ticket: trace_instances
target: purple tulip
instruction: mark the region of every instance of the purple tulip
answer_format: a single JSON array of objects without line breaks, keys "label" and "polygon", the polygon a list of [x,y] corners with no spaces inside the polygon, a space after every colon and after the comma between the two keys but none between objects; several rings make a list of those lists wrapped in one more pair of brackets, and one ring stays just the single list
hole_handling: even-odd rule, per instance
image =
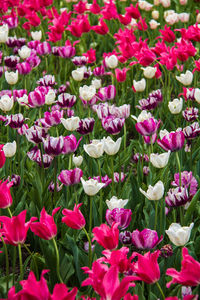
[{"label": "purple tulip", "polygon": [[161,252],[161,256],[165,258],[169,257],[173,255],[173,249],[171,245],[169,244],[164,245],[160,250]]},{"label": "purple tulip", "polygon": [[112,181],[113,180],[109,178],[108,175],[104,175],[106,176],[102,176],[100,181],[100,176],[90,177],[89,178],[89,179],[93,178],[91,179],[97,180],[100,184],[100,182],[104,183],[103,189],[104,188],[109,185]]},{"label": "purple tulip", "polygon": [[123,230],[128,227],[131,221],[131,217],[132,213],[130,209],[118,208],[114,208],[116,209],[110,210],[108,209],[106,212],[106,220],[109,226],[112,226],[113,222],[119,223],[119,227],[122,231]]},{"label": "purple tulip", "polygon": [[148,118],[150,119],[147,119],[141,122],[137,122],[135,126],[138,133],[144,136],[149,136],[154,134],[159,129],[160,123],[161,121],[159,120],[158,122],[157,120],[153,118]]},{"label": "purple tulip", "polygon": [[25,134],[28,141],[32,142],[33,143],[37,144],[43,141],[44,140],[42,139],[47,137],[47,129],[45,129],[39,126],[33,125],[35,126],[33,126],[26,130],[26,134]]},{"label": "purple tulip", "polygon": [[60,57],[65,58],[70,58],[74,56],[76,52],[75,48],[71,46],[63,46],[58,48],[58,53]]},{"label": "purple tulip", "polygon": [[41,42],[43,43],[39,43],[36,49],[37,53],[40,55],[46,55],[51,53],[51,45],[47,42]]},{"label": "purple tulip", "polygon": [[[193,175],[191,171],[190,172],[186,171],[182,171],[184,172],[181,172],[181,184],[183,187],[188,189],[189,191],[190,198],[191,198],[196,194],[198,187],[198,183],[194,176]],[[175,173],[174,177],[174,181],[170,183],[175,187],[179,187],[179,173]]]},{"label": "purple tulip", "polygon": [[40,44],[40,41],[36,40],[31,40],[33,41],[29,41],[27,44],[27,46],[31,49],[32,49],[36,50],[38,45]]},{"label": "purple tulip", "polygon": [[18,90],[13,90],[13,97],[16,102],[17,98],[21,98],[22,97],[26,94],[27,94],[27,90],[25,89],[22,89]]},{"label": "purple tulip", "polygon": [[44,166],[45,169],[49,167],[51,164],[53,160],[53,157],[47,154],[42,155],[43,159],[43,162],[41,158],[41,153],[37,146],[35,146],[35,147],[31,149],[32,150],[28,152],[27,155],[31,160],[37,162],[40,167]]},{"label": "purple tulip", "polygon": [[81,137],[77,143],[76,137],[72,134],[71,135],[64,137],[63,140],[64,143],[62,153],[65,154],[71,153],[76,151],[79,145],[81,140],[83,139]]},{"label": "purple tulip", "polygon": [[105,101],[114,99],[116,95],[116,89],[114,85],[108,85],[110,86],[100,88],[97,94],[99,99],[104,102]]},{"label": "purple tulip", "polygon": [[195,121],[198,117],[198,108],[194,107],[187,107],[186,110],[183,111],[182,114],[185,120],[189,122]]},{"label": "purple tulip", "polygon": [[23,63],[18,63],[16,66],[17,71],[18,69],[19,74],[25,75],[31,72],[31,67],[29,63],[27,62],[21,62]]},{"label": "purple tulip", "polygon": [[13,182],[13,186],[16,187],[20,185],[21,177],[20,176],[16,174],[12,174],[11,179],[10,181]]},{"label": "purple tulip", "polygon": [[188,192],[187,188],[179,187],[175,188],[171,188],[167,193],[167,196],[165,198],[165,203],[170,207],[176,207],[184,205],[190,200],[188,193]]},{"label": "purple tulip", "polygon": [[199,136],[200,134],[200,130],[199,123],[197,122],[192,123],[191,125],[187,126],[184,129],[183,127],[183,132],[186,139],[189,140],[193,139]]},{"label": "purple tulip", "polygon": [[55,85],[56,84],[55,80],[55,76],[53,75],[45,75],[44,77],[39,79],[37,82],[38,85],[43,86],[47,86],[51,87]]},{"label": "purple tulip", "polygon": [[94,76],[101,76],[105,75],[105,70],[104,66],[102,66],[94,68],[93,72]]},{"label": "purple tulip", "polygon": [[148,98],[147,99],[143,99],[139,100],[139,104],[141,105],[137,106],[135,106],[141,110],[151,110],[158,106],[159,103],[162,102],[163,98],[162,93],[160,89],[159,89],[157,90],[156,90],[149,94]]},{"label": "purple tulip", "polygon": [[4,58],[5,66],[6,66],[12,69],[16,69],[17,64],[19,63],[20,59],[18,56],[10,55],[12,56],[7,56]]},{"label": "purple tulip", "polygon": [[35,91],[30,92],[28,96],[28,101],[31,107],[39,107],[44,105],[45,103],[45,95],[42,91],[38,90],[33,90]]},{"label": "purple tulip", "polygon": [[125,121],[125,119],[123,118],[117,118],[113,116],[109,116],[105,118],[104,118],[101,120],[102,126],[107,132],[113,135],[115,135],[119,133],[120,133],[121,130],[124,125]]},{"label": "purple tulip", "polygon": [[64,145],[64,140],[63,136],[57,137],[48,136],[47,139],[43,139],[43,142],[44,150],[47,154],[55,156],[59,155],[63,153]]},{"label": "purple tulip", "polygon": [[15,45],[20,48],[26,44],[26,39],[24,38],[18,38],[16,41],[17,44]]},{"label": "purple tulip", "polygon": [[140,232],[139,230],[136,230],[132,232],[132,244],[138,249],[152,249],[156,247],[163,239],[163,236],[159,237],[161,238],[159,239],[156,231],[149,229],[145,229]]},{"label": "purple tulip", "polygon": [[132,243],[132,233],[128,231],[123,231],[125,232],[120,232],[119,236],[119,240],[120,240],[122,244],[127,245],[131,245]]},{"label": "purple tulip", "polygon": [[107,104],[109,103],[100,103],[97,105],[93,105],[92,108],[94,111],[95,112],[97,113],[99,119],[102,120],[102,119],[107,117],[111,115],[110,111],[111,107]]},{"label": "purple tulip", "polygon": [[171,132],[165,135],[161,140],[159,138],[157,141],[158,145],[162,147],[165,151],[171,150],[172,152],[175,151],[180,150],[184,145],[185,138],[184,135],[183,131],[177,131],[175,132]]},{"label": "purple tulip", "polygon": [[7,42],[6,40],[6,44],[9,48],[13,48],[17,46],[17,38],[15,37],[8,37]]},{"label": "purple tulip", "polygon": [[44,114],[44,120],[48,127],[49,126],[51,127],[57,125],[61,123],[61,120],[59,119],[63,118],[63,111],[55,110],[56,111],[46,112]]},{"label": "purple tulip", "polygon": [[30,64],[31,68],[35,68],[36,67],[41,63],[41,59],[36,55],[30,55],[26,60],[26,62]]},{"label": "purple tulip", "polygon": [[72,60],[73,64],[77,66],[82,66],[86,64],[88,60],[89,59],[85,56],[75,56]]},{"label": "purple tulip", "polygon": [[6,116],[6,121],[5,126],[8,126],[15,129],[21,128],[24,123],[24,119],[22,114],[20,112],[19,114],[11,115]]},{"label": "purple tulip", "polygon": [[63,93],[59,95],[58,98],[57,104],[61,107],[64,108],[70,108],[74,105],[76,101],[76,97],[75,95],[71,95],[67,93]]},{"label": "purple tulip", "polygon": [[83,171],[81,169],[77,168],[70,170],[62,170],[60,174],[58,175],[58,179],[65,185],[67,186],[76,184],[80,183],[80,180],[83,175]]},{"label": "purple tulip", "polygon": [[92,132],[94,127],[95,120],[92,118],[87,118],[80,120],[78,130],[77,128],[77,132],[78,132],[83,135],[86,135]]}]

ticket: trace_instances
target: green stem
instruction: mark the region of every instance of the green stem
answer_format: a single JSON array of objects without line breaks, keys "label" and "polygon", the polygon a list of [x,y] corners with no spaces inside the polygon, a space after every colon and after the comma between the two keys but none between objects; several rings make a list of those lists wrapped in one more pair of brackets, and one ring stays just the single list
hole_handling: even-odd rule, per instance
[{"label": "green stem", "polygon": [[89,220],[89,235],[91,239],[92,227],[92,196],[90,196],[90,201],[89,199],[90,203],[90,207]]},{"label": "green stem", "polygon": [[92,249],[91,240],[89,236],[87,231],[86,231],[85,227],[83,227],[83,231],[84,231],[88,240],[89,246],[89,261],[88,265],[89,263],[89,268],[91,268],[92,262]]},{"label": "green stem", "polygon": [[3,244],[6,260],[6,288],[8,294],[9,286],[9,262],[8,251],[7,246],[2,236],[1,235],[1,239]]},{"label": "green stem", "polygon": [[14,287],[15,284],[15,276],[16,262],[17,255],[16,251],[16,247],[13,247],[13,252],[14,250],[13,257],[13,271],[12,269],[13,273],[13,282],[12,283]]},{"label": "green stem", "polygon": [[154,229],[155,231],[157,226],[157,222],[158,208],[158,201],[155,201],[155,220]]},{"label": "green stem", "polygon": [[[99,207],[100,219],[100,223],[102,223],[103,209],[102,193],[102,190],[100,190],[100,198]],[[100,180],[100,182],[102,182],[101,169],[100,161],[98,160],[97,159],[98,163],[98,165]]]},{"label": "green stem", "polygon": [[35,266],[36,279],[38,279],[39,281],[39,276],[37,263],[36,263],[34,255],[33,254],[35,253],[32,253],[28,247],[27,248],[26,244],[23,245],[27,251],[30,255],[32,258],[33,256],[33,261]]},{"label": "green stem", "polygon": [[126,136],[127,134],[126,129],[126,125],[124,122],[124,149],[126,152]]},{"label": "green stem", "polygon": [[54,157],[54,204],[56,204],[56,200],[57,186],[57,157]]},{"label": "green stem", "polygon": [[55,242],[55,238],[52,239],[53,242],[56,254],[56,265],[57,275],[60,282],[63,283],[63,281],[60,274],[59,263],[60,265],[59,258],[59,253],[56,241]]},{"label": "green stem", "polygon": [[20,275],[19,280],[20,282],[23,278],[23,264],[22,257],[21,244],[18,244],[18,253],[19,257],[20,271]]},{"label": "green stem", "polygon": [[178,151],[176,151],[176,157],[179,171],[179,185],[181,188],[181,168],[180,161],[178,153]]},{"label": "green stem", "polygon": [[12,214],[11,211],[9,207],[7,207],[8,212],[11,218],[12,218]]},{"label": "green stem", "polygon": [[165,296],[161,287],[159,283],[157,281],[156,284],[161,294],[163,299],[165,300]]},{"label": "green stem", "polygon": [[112,197],[114,193],[114,169],[113,156],[111,156],[111,161],[112,175]]}]

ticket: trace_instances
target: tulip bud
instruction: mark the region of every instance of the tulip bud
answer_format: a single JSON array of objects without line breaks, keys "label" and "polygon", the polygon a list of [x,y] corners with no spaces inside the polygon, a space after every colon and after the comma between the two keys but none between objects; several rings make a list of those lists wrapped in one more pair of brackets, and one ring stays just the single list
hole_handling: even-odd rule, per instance
[{"label": "tulip bud", "polygon": [[11,142],[13,143],[6,143],[3,148],[4,153],[6,157],[11,157],[15,155],[17,147],[16,142],[16,141]]},{"label": "tulip bud", "polygon": [[183,99],[181,98],[179,99],[174,99],[174,100],[169,102],[168,105],[168,107],[171,113],[174,114],[179,114],[181,112],[183,105]]},{"label": "tulip bud", "polygon": [[151,67],[149,66],[145,68],[141,68],[144,72],[144,76],[148,79],[150,79],[154,77],[157,70],[155,67]]},{"label": "tulip bud", "polygon": [[117,56],[113,55],[109,56],[108,58],[108,55],[105,59],[105,63],[107,67],[112,69],[116,68],[118,64],[118,60]]},{"label": "tulip bud", "polygon": [[168,152],[160,154],[159,156],[159,154],[151,153],[150,156],[150,161],[154,167],[159,168],[164,168],[168,163],[169,158],[171,151],[169,150]]},{"label": "tulip bud", "polygon": [[72,160],[75,166],[78,167],[82,164],[83,160],[83,157],[81,156],[77,156],[77,158],[74,154]]},{"label": "tulip bud", "polygon": [[31,36],[33,40],[40,41],[42,37],[42,32],[40,31],[34,31],[36,32],[31,32]]},{"label": "tulip bud", "polygon": [[31,53],[31,49],[26,46],[23,46],[22,48],[18,50],[18,52],[19,56],[23,59],[25,59],[29,57]]},{"label": "tulip bud", "polygon": [[194,223],[191,223],[189,227],[183,226],[185,227],[181,227],[181,225],[177,223],[172,223],[169,228],[169,229],[165,231],[169,238],[172,243],[177,246],[183,246],[188,242],[190,237],[191,231],[194,225]]},{"label": "tulip bud", "polygon": [[0,109],[5,112],[9,111],[13,108],[14,102],[13,97],[9,97],[8,95],[3,95],[0,99]]},{"label": "tulip bud", "polygon": [[143,92],[145,90],[146,86],[146,81],[144,78],[139,81],[137,81],[133,80],[133,86],[136,92]]}]

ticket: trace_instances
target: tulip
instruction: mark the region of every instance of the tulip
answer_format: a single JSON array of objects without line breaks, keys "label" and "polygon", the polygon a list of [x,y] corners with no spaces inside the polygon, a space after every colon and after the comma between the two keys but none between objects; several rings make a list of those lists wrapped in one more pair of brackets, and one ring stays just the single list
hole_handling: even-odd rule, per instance
[{"label": "tulip", "polygon": [[170,189],[168,192],[166,198],[165,196],[165,201],[168,206],[172,207],[176,207],[184,205],[190,200],[190,198],[188,194],[187,188],[180,187],[176,187],[178,188]]},{"label": "tulip", "polygon": [[8,180],[7,180],[3,182],[2,181],[1,179],[0,184],[0,208],[4,208],[3,209],[7,208],[11,206],[13,201],[12,198],[10,191],[10,189],[13,185],[13,182],[8,182]]},{"label": "tulip", "polygon": [[79,183],[81,178],[83,175],[83,171],[81,169],[77,168],[76,168],[72,170],[62,170],[60,174],[59,173],[58,178],[63,184],[67,186],[77,184]]},{"label": "tulip", "polygon": [[79,141],[77,141],[75,136],[72,134],[68,136],[66,136],[62,139],[64,139],[64,144],[63,148],[62,153],[65,154],[71,153],[76,151],[79,145],[82,138],[79,139]]},{"label": "tulip", "polygon": [[63,152],[64,142],[64,138],[62,136],[58,137],[54,137],[48,136],[47,139],[42,138],[43,142],[44,150],[47,154],[52,155],[54,156],[59,155]]},{"label": "tulip", "polygon": [[6,43],[8,39],[8,37],[9,29],[7,24],[2,24],[4,25],[0,26],[0,43]]},{"label": "tulip", "polygon": [[75,81],[82,81],[84,77],[85,68],[81,67],[82,68],[77,68],[77,69],[72,71],[72,76]]},{"label": "tulip", "polygon": [[100,87],[102,86],[101,79],[95,79],[97,78],[93,79],[91,83],[92,83],[92,84],[95,88],[96,89],[102,88]]},{"label": "tulip", "polygon": [[53,89],[50,89],[46,95],[45,96],[45,104],[50,105],[54,104],[55,102],[56,95]]},{"label": "tulip", "polygon": [[[186,121],[190,122],[194,121],[198,118],[198,114],[199,112],[198,108],[194,107],[187,107],[182,113],[183,116]],[[184,133],[184,128],[183,131]]]},{"label": "tulip", "polygon": [[75,166],[78,167],[82,164],[83,161],[83,157],[81,155],[76,157],[77,156],[73,155],[72,160]]},{"label": "tulip", "polygon": [[18,104],[22,106],[26,106],[28,103],[28,97],[25,93],[22,97],[17,98],[17,100]]},{"label": "tulip", "polygon": [[161,137],[162,138],[157,140],[158,145],[162,147],[165,151],[171,150],[172,152],[175,151],[179,150],[183,147],[185,139],[183,131],[177,131],[175,132],[167,132]]},{"label": "tulip", "polygon": [[13,157],[15,155],[17,147],[16,141],[11,142],[13,143],[7,143],[3,146],[3,150],[5,155],[5,157]]},{"label": "tulip", "polygon": [[177,246],[183,246],[188,242],[190,237],[191,231],[194,225],[194,223],[191,223],[189,227],[181,227],[181,225],[177,223],[172,223],[169,228],[169,229],[165,231],[169,238],[172,243]]},{"label": "tulip", "polygon": [[152,18],[156,20],[159,19],[159,11],[157,10],[153,10],[152,13]]},{"label": "tulip", "polygon": [[144,71],[143,75],[144,73],[144,77],[147,77],[145,78],[150,79],[154,77],[157,70],[155,67],[151,67],[149,66],[145,68],[144,67],[140,68]]},{"label": "tulip", "polygon": [[41,122],[42,126],[47,128],[50,127],[57,125],[61,123],[61,119],[63,116],[63,111],[55,110],[50,112],[46,111],[44,114],[44,119],[40,119],[39,121]]},{"label": "tulip", "polygon": [[106,204],[107,204],[109,210],[112,210],[116,208],[124,208],[124,206],[128,203],[128,199],[122,200],[123,199],[119,199],[115,196],[113,196],[110,200],[106,200]]},{"label": "tulip", "polygon": [[0,168],[2,168],[4,166],[6,159],[3,149],[3,146],[5,146],[0,144]]},{"label": "tulip", "polygon": [[126,79],[126,74],[129,69],[125,68],[121,69],[123,70],[116,68],[115,71],[115,75],[118,82],[124,82]]},{"label": "tulip", "polygon": [[42,37],[42,33],[41,30],[39,31],[34,31],[36,32],[31,31],[31,36],[34,41],[40,41]]},{"label": "tulip", "polygon": [[46,213],[45,208],[43,208],[40,214],[40,221],[38,222],[31,223],[30,228],[33,233],[41,238],[46,240],[50,240],[54,238],[56,236],[57,232],[57,227],[54,220],[53,216],[57,213],[60,208],[59,206],[52,211],[52,216]]},{"label": "tulip", "polygon": [[103,143],[104,151],[109,155],[114,155],[119,151],[121,143],[121,138],[117,139],[117,141],[115,142],[112,140],[110,136],[109,135],[106,139],[105,136],[102,141]]},{"label": "tulip", "polygon": [[157,27],[161,24],[156,21],[152,19],[152,20],[149,21],[150,28],[153,30],[158,28]]},{"label": "tulip", "polygon": [[151,153],[150,156],[150,161],[154,167],[159,168],[163,168],[168,164],[169,158],[171,151],[169,150],[168,152],[160,154]]},{"label": "tulip", "polygon": [[160,0],[160,3],[164,6],[162,7],[166,8],[170,7],[171,3],[171,0]]},{"label": "tulip", "polygon": [[19,175],[13,174],[12,174],[10,183],[11,182],[12,182],[14,187],[15,187],[19,186],[21,181],[21,177]]},{"label": "tulip", "polygon": [[179,114],[181,112],[183,105],[183,99],[181,98],[179,99],[175,99],[172,101],[168,103],[168,107],[171,113],[174,114]]},{"label": "tulip", "polygon": [[118,118],[114,116],[110,115],[112,116],[105,117],[107,118],[102,118],[101,123],[102,123],[102,127],[109,133],[114,135],[119,134],[123,126],[124,126],[125,120],[124,118]]},{"label": "tulip", "polygon": [[19,56],[23,59],[25,59],[29,57],[31,53],[31,49],[29,48],[25,45],[26,46],[24,46],[20,49],[18,51]]},{"label": "tulip", "polygon": [[64,217],[62,218],[62,222],[66,224],[68,227],[79,230],[85,227],[86,222],[84,217],[79,209],[79,207],[83,204],[81,203],[77,205],[75,203],[74,209],[73,211],[68,209],[63,209],[62,214],[63,212]]},{"label": "tulip", "polygon": [[137,230],[133,231],[132,236],[132,244],[138,249],[143,249],[141,250],[148,249],[152,249],[156,247],[163,239],[163,237],[162,235],[159,239],[157,233],[155,230],[147,229],[145,229],[140,232],[141,231]]},{"label": "tulip", "polygon": [[40,55],[46,55],[51,53],[51,46],[48,42],[44,41],[46,42],[39,43],[36,49],[37,53]]},{"label": "tulip", "polygon": [[97,140],[92,140],[92,143],[91,144],[83,145],[83,147],[85,151],[89,156],[94,158],[98,158],[102,156],[104,152],[104,145],[103,141]]},{"label": "tulip", "polygon": [[152,200],[159,200],[163,197],[164,193],[164,186],[162,181],[158,181],[154,186],[149,185],[147,191],[148,192],[146,192],[140,188],[139,191],[140,189],[140,191],[147,199]]},{"label": "tulip", "polygon": [[72,58],[74,59],[70,60],[74,63],[74,65],[78,66],[82,66],[86,64],[88,61],[87,57],[85,56],[76,56]]},{"label": "tulip", "polygon": [[93,241],[96,240],[98,244],[99,244],[106,249],[112,250],[113,249],[117,248],[119,239],[119,234],[118,223],[113,223],[111,227],[111,228],[107,225],[106,224],[102,224],[98,227],[95,227],[92,231],[94,236]]},{"label": "tulip", "polygon": [[105,101],[114,99],[116,95],[116,87],[113,85],[108,85],[110,86],[100,88],[97,95],[101,100],[101,101]]},{"label": "tulip", "polygon": [[45,75],[44,77],[39,79],[37,82],[37,84],[41,86],[52,87],[56,84],[55,80],[55,76],[53,75]]},{"label": "tulip", "polygon": [[143,92],[145,90],[146,86],[146,81],[144,78],[139,81],[137,81],[133,80],[133,85],[134,91],[139,92]]},{"label": "tulip", "polygon": [[6,56],[4,59],[5,65],[11,69],[16,69],[17,63],[19,63],[20,59],[18,56],[10,55],[12,56]]},{"label": "tulip", "polygon": [[0,99],[0,109],[5,112],[9,111],[13,108],[14,102],[13,97],[9,97],[8,95],[3,95]]},{"label": "tulip", "polygon": [[185,74],[181,74],[180,76],[176,76],[176,79],[184,85],[186,86],[191,85],[191,84],[193,80],[193,73],[191,71],[187,70]]},{"label": "tulip", "polygon": [[43,141],[41,140],[44,138],[46,138],[47,134],[47,130],[41,127],[35,125],[27,129],[25,134],[28,141],[29,141],[33,143],[38,144]]},{"label": "tulip", "polygon": [[30,92],[28,96],[28,101],[31,107],[39,107],[44,105],[45,103],[45,94],[41,91],[43,90],[35,90],[31,92]]},{"label": "tulip", "polygon": [[65,108],[70,108],[74,105],[76,101],[76,97],[75,95],[71,95],[67,93],[62,93],[58,96],[58,100],[57,103],[60,107]]},{"label": "tulip", "polygon": [[113,69],[117,67],[118,63],[118,59],[117,56],[113,55],[109,56],[110,57],[106,56],[105,61],[106,67]]},{"label": "tulip", "polygon": [[84,86],[79,88],[79,92],[80,96],[83,100],[88,101],[90,100],[95,96],[96,92],[96,88],[92,85],[90,86],[84,85]]},{"label": "tulip", "polygon": [[85,135],[91,133],[93,131],[95,120],[92,118],[86,118],[84,119],[83,119],[79,121],[79,125],[77,129],[77,133],[78,132],[83,135]]},{"label": "tulip", "polygon": [[131,245],[132,243],[132,236],[131,232],[127,231],[122,231],[124,232],[120,232],[119,237],[120,242],[124,245]]},{"label": "tulip", "polygon": [[181,270],[179,273],[176,269],[172,268],[167,269],[166,274],[167,275],[173,277],[172,281],[168,282],[167,285],[168,289],[171,285],[172,284],[177,283],[186,286],[198,286],[200,283],[200,263],[193,258],[193,257],[188,254],[188,249],[183,247],[182,251],[182,255],[183,259],[181,263]]},{"label": "tulip", "polygon": [[77,129],[79,126],[80,118],[78,117],[72,117],[67,119],[61,118],[61,120],[60,118],[61,122],[65,128],[66,129],[69,131],[73,131]]},{"label": "tulip", "polygon": [[194,97],[198,104],[200,104],[200,89],[199,88],[195,88]]},{"label": "tulip", "polygon": [[83,186],[84,191],[87,195],[92,196],[93,196],[98,193],[101,188],[104,187],[104,183],[100,183],[96,180],[92,179],[85,181],[81,176],[81,182]]},{"label": "tulip", "polygon": [[18,79],[18,71],[14,72],[7,72],[6,70],[5,74],[6,82],[7,80],[8,84],[13,85],[17,83]]},{"label": "tulip", "polygon": [[106,220],[109,226],[112,226],[113,223],[118,223],[119,228],[122,230],[126,229],[129,225],[131,221],[131,217],[132,213],[130,209],[119,208],[115,208],[111,210],[108,209],[106,212]]},{"label": "tulip", "polygon": [[9,127],[17,129],[22,127],[24,123],[24,119],[22,114],[20,113],[18,114],[12,115],[8,115],[6,118],[6,122],[5,126],[9,126]]}]

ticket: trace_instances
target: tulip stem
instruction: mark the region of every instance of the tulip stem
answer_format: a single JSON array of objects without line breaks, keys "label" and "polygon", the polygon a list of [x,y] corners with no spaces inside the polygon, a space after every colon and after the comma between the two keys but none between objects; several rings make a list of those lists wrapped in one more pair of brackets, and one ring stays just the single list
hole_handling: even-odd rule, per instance
[{"label": "tulip stem", "polygon": [[56,199],[57,185],[57,159],[58,158],[54,157],[54,204],[56,204]]},{"label": "tulip stem", "polygon": [[59,257],[59,253],[57,245],[55,238],[52,239],[53,242],[56,254],[56,269],[58,278],[61,283],[63,283],[63,281],[60,274],[59,266],[60,262]]},{"label": "tulip stem", "polygon": [[89,261],[88,265],[89,263],[89,268],[91,268],[92,262],[92,249],[91,240],[89,236],[87,231],[86,230],[84,226],[83,228],[82,228],[85,233],[88,240],[89,246]]},{"label": "tulip stem", "polygon": [[113,156],[111,156],[111,161],[112,175],[112,197],[114,193],[114,169]]},{"label": "tulip stem", "polygon": [[[100,225],[102,222],[103,209],[102,194],[102,190],[100,190],[100,201],[99,205],[100,219]],[[97,159],[98,163],[98,165],[100,180],[100,184],[102,182],[101,169],[100,161],[98,160]]]},{"label": "tulip stem", "polygon": [[2,236],[1,235],[1,239],[3,244],[6,260],[6,288],[8,294],[9,286],[9,264],[8,251],[7,246]]},{"label": "tulip stem", "polygon": [[12,219],[12,214],[10,209],[11,208],[7,207],[8,211],[9,214]]},{"label": "tulip stem", "polygon": [[92,225],[92,196],[90,196],[90,211],[89,215],[90,213],[89,218],[89,235],[91,239]]},{"label": "tulip stem", "polygon": [[39,276],[37,264],[35,260],[35,258],[33,254],[35,253],[32,253],[28,247],[27,248],[26,244],[23,245],[27,251],[30,255],[32,258],[33,256],[33,260],[35,267],[36,278],[39,280]]},{"label": "tulip stem", "polygon": [[126,129],[126,125],[124,121],[124,152],[126,149],[126,136],[127,134]]},{"label": "tulip stem", "polygon": [[179,185],[181,188],[181,168],[180,161],[178,153],[178,151],[176,151],[176,157],[179,171]]},{"label": "tulip stem", "polygon": [[23,264],[22,257],[21,244],[18,244],[18,253],[19,257],[20,271],[20,275],[19,280],[20,282],[23,278]]},{"label": "tulip stem", "polygon": [[13,273],[13,281],[12,279],[13,283],[13,287],[15,284],[15,276],[16,262],[16,255],[17,257],[16,252],[16,247],[13,247],[13,252],[14,250],[13,257],[13,267],[12,265],[13,269],[12,271]]},{"label": "tulip stem", "polygon": [[157,225],[157,221],[158,207],[158,201],[155,201],[155,219],[154,230],[156,230]]},{"label": "tulip stem", "polygon": [[159,283],[158,282],[157,280],[156,284],[161,294],[163,299],[165,300],[165,296],[161,287]]}]

